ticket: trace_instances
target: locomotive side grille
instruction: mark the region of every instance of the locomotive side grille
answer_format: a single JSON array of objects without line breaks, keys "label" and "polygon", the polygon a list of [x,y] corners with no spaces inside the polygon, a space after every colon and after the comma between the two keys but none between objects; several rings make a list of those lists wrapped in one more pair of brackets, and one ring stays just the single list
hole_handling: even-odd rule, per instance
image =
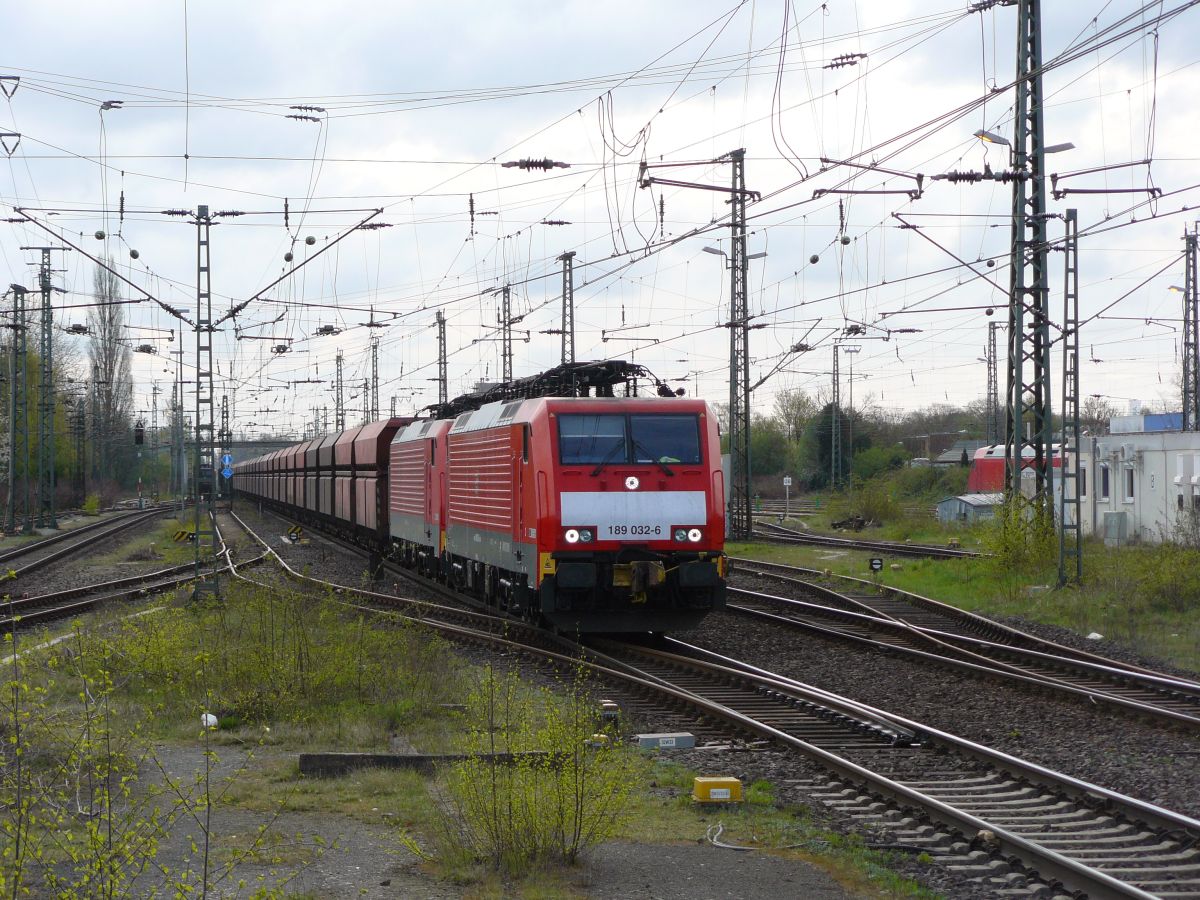
[{"label": "locomotive side grille", "polygon": [[451,443],[448,506],[449,521],[492,530],[508,530],[512,528],[514,496],[512,480],[512,457],[509,434],[505,432],[483,431],[452,436]]},{"label": "locomotive side grille", "polygon": [[419,516],[425,513],[425,493],[424,466],[426,454],[424,442],[414,441],[406,444],[392,445],[391,472],[389,491],[389,504],[391,509],[398,513]]}]

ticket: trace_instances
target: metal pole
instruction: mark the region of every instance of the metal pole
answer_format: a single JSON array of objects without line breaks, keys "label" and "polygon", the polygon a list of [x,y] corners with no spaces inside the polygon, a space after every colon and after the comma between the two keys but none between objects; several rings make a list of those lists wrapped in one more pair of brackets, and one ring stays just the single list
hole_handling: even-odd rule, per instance
[{"label": "metal pole", "polygon": [[[1026,508],[1035,516],[1053,515],[1052,498],[1049,306],[1047,258],[1040,0],[1018,0],[1017,77],[1013,143],[1012,234],[1009,311],[1006,419],[1006,496]],[[1021,490],[1027,447],[1034,478],[1033,496],[1026,499]]]},{"label": "metal pole", "polygon": [[[436,315],[436,320],[438,331],[438,391],[439,415],[443,411],[448,402],[448,367],[446,337],[446,320],[443,312],[439,310]],[[393,408],[395,405],[395,398],[393,398]]]},{"label": "metal pole", "polygon": [[1200,431],[1200,323],[1198,319],[1198,294],[1200,290],[1197,279],[1197,229],[1189,233],[1185,229],[1185,276],[1183,310],[1183,362],[1182,387],[1183,431]]},{"label": "metal pole", "polygon": [[736,539],[748,540],[752,533],[749,377],[749,320],[747,291],[748,273],[746,214],[747,193],[745,183],[745,149],[738,149],[727,155],[732,164],[730,269],[731,273],[730,358],[730,390],[729,397],[731,473],[730,534]]},{"label": "metal pole", "polygon": [[[9,376],[9,490],[6,514],[6,531],[16,532],[18,460],[23,460],[26,488],[28,493],[28,430],[26,396],[26,301],[27,289],[20,285],[12,284],[10,290],[13,300],[12,339],[10,343]],[[25,532],[30,531],[28,515],[28,495],[25,504]]]},{"label": "metal pole", "polygon": [[75,412],[76,446],[76,469],[77,503],[81,507],[86,499],[87,491],[87,400],[86,392],[77,398]]},{"label": "metal pole", "polygon": [[1000,440],[999,403],[997,368],[997,332],[1000,327],[1000,323],[990,321],[988,331],[988,342],[986,352],[987,374],[987,400],[986,423],[986,436],[989,446],[998,444]]},{"label": "metal pole", "polygon": [[833,344],[832,373],[832,395],[830,419],[831,423],[831,437],[830,441],[831,455],[831,489],[836,490],[842,479],[842,458],[840,408],[840,362],[839,345]]},{"label": "metal pole", "polygon": [[[1062,399],[1063,435],[1060,452],[1059,539],[1058,582],[1060,586],[1072,580],[1079,584],[1082,580],[1082,542],[1079,468],[1080,430],[1079,385],[1078,249],[1077,209],[1067,209],[1065,218],[1066,232],[1064,244],[1065,276],[1064,294]],[[1074,561],[1073,567],[1067,563],[1072,557]]]},{"label": "metal pole", "polygon": [[[232,435],[231,431],[229,406],[227,394],[223,394],[221,400],[220,427],[218,433],[218,442],[222,465],[222,471],[224,468],[224,458],[231,452]],[[218,493],[223,498],[230,497],[229,481],[222,476],[218,482],[220,488]]]},{"label": "metal pole", "polygon": [[211,305],[210,215],[208,205],[199,205],[195,218],[197,229],[197,283],[196,338],[195,479],[196,497],[194,521],[195,555],[195,583],[192,596],[193,600],[220,599],[217,563],[217,536],[215,519],[216,469],[214,438],[213,338],[214,332]]},{"label": "metal pole", "polygon": [[510,285],[506,284],[503,288],[501,317],[502,331],[502,383],[507,384],[512,382],[512,343],[511,292]]},{"label": "metal pole", "polygon": [[343,365],[343,352],[338,349],[336,357],[335,407],[335,416],[336,428],[339,433],[346,429],[346,420],[344,398]]},{"label": "metal pole", "polygon": [[38,503],[37,524],[41,527],[57,528],[55,500],[56,478],[56,450],[54,424],[56,407],[53,360],[53,330],[51,253],[55,250],[67,251],[66,247],[22,247],[21,250],[40,250],[39,283],[41,297],[39,346],[40,374],[38,416]]},{"label": "metal pole", "polygon": [[854,450],[853,449],[853,384],[854,380],[853,369],[854,355],[861,351],[861,345],[851,346],[841,345],[841,351],[849,355],[849,383],[847,416],[848,436],[848,444],[847,449],[848,453],[846,477],[848,486],[852,490],[853,486],[852,475]]},{"label": "metal pole", "polygon": [[[573,367],[576,361],[575,349],[574,302],[573,262],[576,255],[576,251],[567,251],[557,258],[563,263],[561,330],[561,364]],[[571,376],[572,382],[571,396],[575,396],[575,374],[572,368]]]},{"label": "metal pole", "polygon": [[380,415],[379,392],[378,356],[380,342],[378,337],[372,335],[371,342],[371,357],[370,406],[368,416],[368,423],[378,420]]},{"label": "metal pole", "polygon": [[158,427],[158,404],[157,399],[161,390],[155,381],[152,385],[151,431],[151,449],[156,452],[159,446]]}]

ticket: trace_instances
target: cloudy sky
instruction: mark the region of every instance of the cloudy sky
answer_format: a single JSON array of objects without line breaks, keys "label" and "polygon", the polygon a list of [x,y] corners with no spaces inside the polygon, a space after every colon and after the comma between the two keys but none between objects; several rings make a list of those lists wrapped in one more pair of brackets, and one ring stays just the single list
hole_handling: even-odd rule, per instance
[{"label": "cloudy sky", "polygon": [[[698,185],[729,185],[728,151],[746,148],[746,184],[763,197],[750,205],[751,293],[754,408],[766,412],[781,390],[828,395],[835,340],[861,348],[842,362],[844,398],[853,379],[855,404],[904,410],[983,397],[988,323],[1005,321],[1010,193],[1006,184],[932,180],[950,171],[1005,170],[1008,150],[973,138],[979,128],[1011,137],[1016,9],[901,1],[733,2],[418,4],[414,3],[118,2],[8,5],[0,54],[0,131],[11,133],[0,159],[0,204],[7,219],[16,207],[91,255],[112,257],[119,272],[151,296],[195,316],[196,228],[164,210],[242,211],[212,227],[212,288],[217,312],[256,297],[218,336],[219,385],[247,434],[298,432],[333,401],[334,357],[343,351],[349,422],[361,419],[372,337],[379,338],[380,408],[409,413],[436,400],[436,311],[446,314],[451,396],[500,373],[498,287],[511,286],[516,376],[557,364],[562,253],[576,251],[577,358],[631,358],[717,403],[727,399],[729,284],[721,255],[729,246],[726,195],[690,186],[637,187],[641,162],[676,164],[653,174]],[[1060,237],[1066,208],[1079,209],[1082,393],[1177,410],[1181,336],[1182,232],[1194,226],[1200,190],[1193,136],[1200,85],[1200,12],[1186,0],[1047,2],[1044,42],[1046,142],[1076,145],[1048,160],[1060,188],[1085,191],[1049,201],[1051,237]],[[125,306],[131,343],[160,351],[133,355],[139,409],[149,410],[154,383],[169,392],[178,347],[189,366],[195,342],[161,306],[147,300]],[[48,244],[51,234],[30,223],[0,222],[0,280],[35,285],[34,254],[19,247]],[[81,251],[62,255],[56,323],[85,322],[95,266]],[[1062,253],[1050,253],[1051,313],[1062,316]],[[570,167],[526,171],[503,162],[548,157]]]}]

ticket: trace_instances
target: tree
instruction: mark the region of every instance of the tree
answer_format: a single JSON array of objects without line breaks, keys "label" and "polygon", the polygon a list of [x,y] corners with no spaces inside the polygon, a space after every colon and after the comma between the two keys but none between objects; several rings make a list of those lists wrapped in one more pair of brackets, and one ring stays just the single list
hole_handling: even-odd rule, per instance
[{"label": "tree", "polygon": [[1110,419],[1119,414],[1115,406],[1102,396],[1098,395],[1090,395],[1084,399],[1080,409],[1080,427],[1093,435],[1108,434]]},{"label": "tree", "polygon": [[752,422],[750,434],[752,470],[754,476],[767,475],[776,475],[783,472],[789,460],[789,445],[783,428],[777,419],[761,416],[754,416]]},{"label": "tree", "polygon": [[94,274],[95,305],[87,312],[90,336],[88,359],[91,370],[93,405],[92,415],[93,477],[122,481],[134,470],[134,455],[129,447],[133,399],[133,386],[131,372],[131,352],[123,334],[124,312],[119,281],[114,273],[98,265]]},{"label": "tree", "polygon": [[798,443],[817,414],[818,410],[817,400],[800,390],[781,391],[775,396],[773,404],[773,416],[783,429],[786,440],[790,443]]},{"label": "tree", "polygon": [[858,480],[867,481],[883,472],[902,468],[909,457],[903,447],[899,445],[872,447],[856,452],[853,459],[853,475]]}]

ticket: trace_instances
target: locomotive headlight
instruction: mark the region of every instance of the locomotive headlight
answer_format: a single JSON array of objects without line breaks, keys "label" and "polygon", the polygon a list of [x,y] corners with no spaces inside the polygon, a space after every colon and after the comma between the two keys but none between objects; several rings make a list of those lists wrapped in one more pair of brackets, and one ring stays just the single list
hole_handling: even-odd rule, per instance
[{"label": "locomotive headlight", "polygon": [[688,531],[687,535],[689,542],[699,542],[702,538],[702,531],[698,528],[693,528]]},{"label": "locomotive headlight", "polygon": [[573,528],[566,530],[564,537],[567,543],[573,544],[579,542],[581,537],[579,530]]},{"label": "locomotive headlight", "polygon": [[594,539],[594,535],[591,529],[585,528],[579,530],[579,538],[582,543],[589,543]]},{"label": "locomotive headlight", "polygon": [[684,542],[688,536],[688,531],[682,528],[674,529],[673,537],[676,542]]}]

